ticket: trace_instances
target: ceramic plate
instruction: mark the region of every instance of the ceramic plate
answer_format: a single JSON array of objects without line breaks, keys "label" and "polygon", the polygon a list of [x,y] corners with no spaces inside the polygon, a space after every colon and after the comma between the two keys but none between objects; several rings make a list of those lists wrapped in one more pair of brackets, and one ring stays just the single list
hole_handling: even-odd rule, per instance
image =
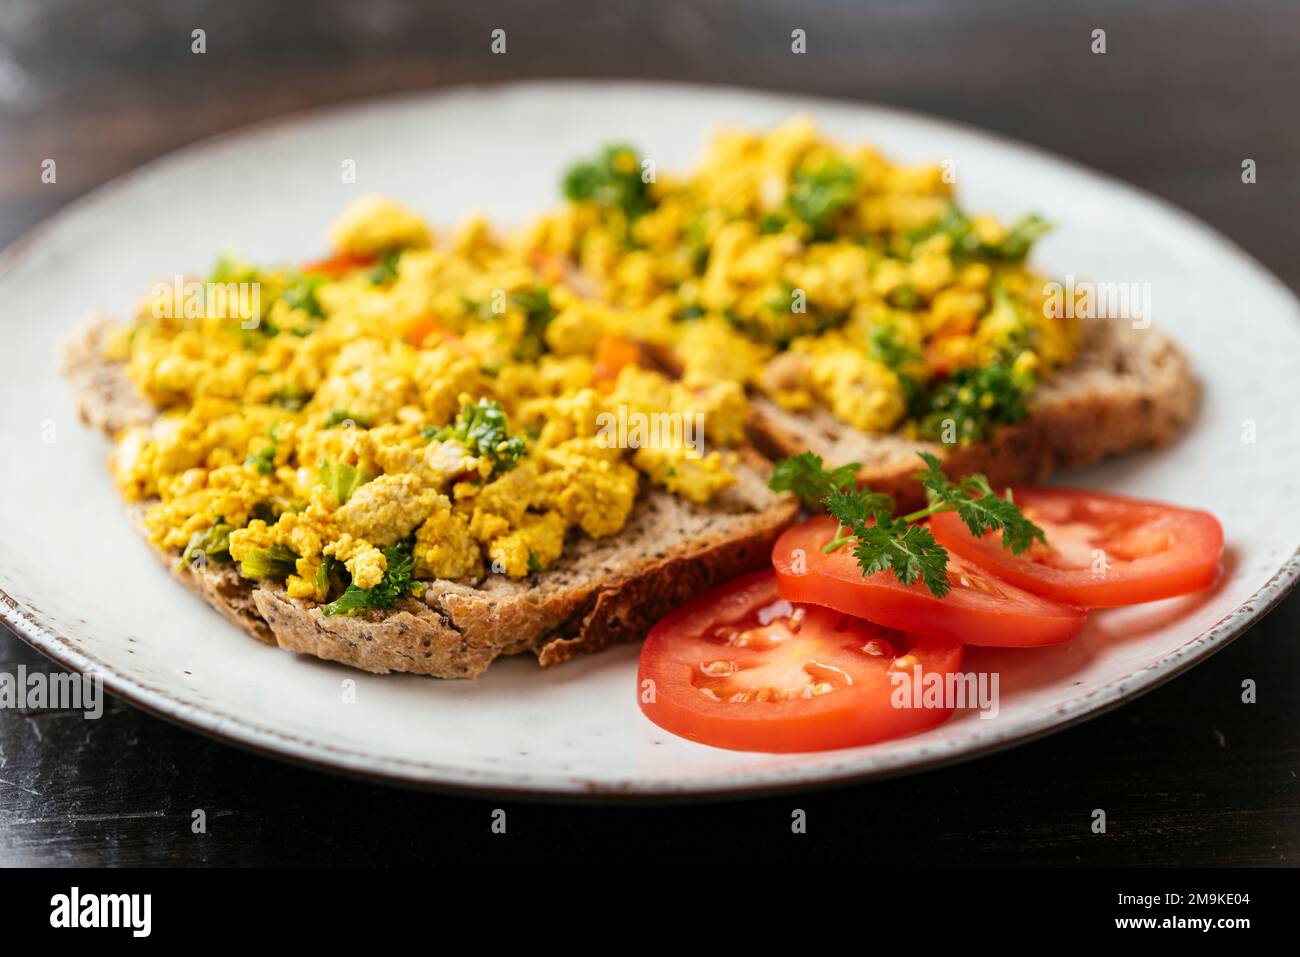
[{"label": "ceramic plate", "polygon": [[[1025,146],[934,119],[884,109],[723,89],[663,85],[550,83],[413,96],[314,113],[219,137],[175,153],[80,200],[5,254],[0,271],[5,374],[0,382],[0,503],[0,612],[21,637],[66,667],[101,673],[107,688],[151,712],[232,743],[330,769],[431,787],[563,795],[673,795],[757,791],[906,772],[983,753],[1075,723],[1153,687],[1225,645],[1269,609],[1296,579],[1300,520],[1300,432],[1294,421],[1300,378],[1300,307],[1281,283],[1228,241],[1182,212],[1130,187]],[[1083,636],[1066,647],[1032,651],[971,650],[969,667],[1001,674],[1001,711],[993,720],[968,711],[922,736],[854,750],[780,756],[720,751],[671,737],[642,719],[633,694],[637,648],[627,647],[543,672],[529,656],[500,662],[474,683],[365,674],[264,647],[246,637],[169,577],[132,531],[104,470],[105,441],[81,426],[54,363],[57,339],[94,310],[125,314],[154,281],[206,269],[221,250],[236,249],[257,262],[299,261],[324,251],[324,229],[350,200],[363,193],[387,193],[444,225],[477,208],[503,224],[519,223],[557,200],[557,181],[566,163],[613,139],[635,143],[663,169],[687,167],[721,123],[768,126],[799,112],[811,114],[838,139],[872,142],[898,159],[953,161],[964,205],[1010,217],[1037,210],[1058,226],[1034,251],[1035,262],[1050,275],[1150,283],[1154,321],[1185,347],[1204,386],[1204,404],[1191,432],[1169,449],[1129,456],[1069,479],[1070,483],[1213,509],[1227,530],[1227,575],[1211,593],[1092,616]],[[340,182],[345,159],[356,162],[356,185]],[[356,680],[356,703],[343,703],[343,680]]]}]

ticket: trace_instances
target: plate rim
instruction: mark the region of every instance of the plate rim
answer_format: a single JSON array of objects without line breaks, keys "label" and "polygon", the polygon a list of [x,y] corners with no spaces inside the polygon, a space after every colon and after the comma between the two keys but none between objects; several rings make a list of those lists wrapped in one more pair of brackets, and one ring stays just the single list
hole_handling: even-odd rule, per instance
[{"label": "plate rim", "polygon": [[[522,785],[520,774],[442,766],[425,760],[375,756],[372,752],[310,739],[263,727],[188,701],[109,667],[0,589],[0,620],[21,640],[63,668],[102,680],[104,687],[133,706],[182,727],[249,752],[317,770],[402,787],[460,795],[499,795],[538,800],[649,802],[761,797],[901,776],[973,760],[1075,726],[1157,688],[1229,644],[1270,612],[1300,581],[1299,546],[1258,590],[1214,623],[1162,657],[1101,686],[1082,697],[1021,726],[1016,732],[992,736],[973,748],[954,741],[950,752],[854,770],[832,767],[759,772],[777,780],[732,782],[716,776],[695,781],[611,784],[574,775]],[[158,156],[72,199],[0,250],[0,278],[10,274],[54,229],[129,187],[135,180],[257,132],[282,131],[382,106],[476,94],[503,94],[540,89],[589,89],[597,82],[585,77],[552,79],[462,84],[347,99],[263,119],[212,134]],[[680,92],[694,90],[791,101],[813,110],[820,106],[863,110],[940,128],[1032,155],[1100,182],[1160,210],[1222,246],[1300,308],[1300,301],[1290,287],[1236,242],[1186,210],[1138,186],[1037,145],[942,116],[866,101],[706,83],[617,79],[598,82],[603,89]]]}]

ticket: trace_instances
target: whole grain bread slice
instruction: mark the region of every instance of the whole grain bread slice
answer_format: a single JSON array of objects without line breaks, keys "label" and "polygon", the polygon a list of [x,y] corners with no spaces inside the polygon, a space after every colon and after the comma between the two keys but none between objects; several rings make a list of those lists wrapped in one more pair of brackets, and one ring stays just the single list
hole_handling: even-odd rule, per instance
[{"label": "whole grain bread slice", "polygon": [[1111,455],[1172,442],[1194,418],[1199,392],[1185,355],[1169,338],[1153,328],[1138,328],[1116,319],[1084,319],[1081,347],[1074,362],[1041,381],[1031,398],[1029,418],[1017,423],[998,426],[988,441],[955,446],[919,441],[899,432],[883,434],[864,433],[841,422],[824,408],[802,413],[790,413],[761,395],[751,398],[750,434],[758,448],[776,459],[810,449],[830,465],[860,462],[859,481],[894,496],[899,506],[908,510],[924,503],[924,493],[914,476],[920,466],[918,449],[938,455],[951,478],[981,471],[995,487],[1039,480],[1057,471],[1087,466]]},{"label": "whole grain bread slice", "polygon": [[[622,642],[640,640],[659,617],[717,583],[767,563],[775,537],[797,515],[797,503],[766,489],[768,462],[752,450],[745,450],[737,467],[737,483],[703,506],[656,489],[643,490],[622,533],[606,539],[573,536],[562,558],[542,572],[517,581],[494,575],[478,583],[430,581],[422,597],[405,600],[394,610],[348,617],[324,615],[319,604],[288,597],[281,585],[243,580],[229,563],[208,562],[182,566],[173,552],[157,553],[178,578],[231,621],[262,642],[373,672],[401,671],[443,677],[476,677],[497,657],[532,650],[545,667]],[[61,361],[84,421],[111,436],[123,428],[151,420],[155,410],[136,391],[121,363],[105,361],[102,344],[113,323],[99,316],[65,342]]]}]

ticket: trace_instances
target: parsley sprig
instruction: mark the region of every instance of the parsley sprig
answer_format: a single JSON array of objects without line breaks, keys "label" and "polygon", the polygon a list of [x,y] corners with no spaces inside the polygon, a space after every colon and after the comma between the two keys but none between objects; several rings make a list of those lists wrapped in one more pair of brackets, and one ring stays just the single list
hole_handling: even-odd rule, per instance
[{"label": "parsley sprig", "polygon": [[1003,546],[1020,555],[1036,540],[1045,542],[1044,532],[1020,512],[1009,490],[1004,497],[998,497],[984,475],[974,474],[953,483],[941,469],[939,459],[930,453],[918,452],[926,467],[917,474],[927,494],[928,506],[897,518],[892,497],[857,486],[858,462],[827,469],[819,456],[805,452],[777,463],[768,486],[777,491],[790,491],[811,507],[822,507],[839,522],[835,537],[822,549],[828,554],[853,541],[853,554],[865,576],[890,570],[905,585],[920,580],[936,597],[946,595],[950,587],[947,576],[948,551],[935,540],[928,528],[916,523],[941,512],[956,512],[971,533],[979,537],[990,531],[1001,531]]}]

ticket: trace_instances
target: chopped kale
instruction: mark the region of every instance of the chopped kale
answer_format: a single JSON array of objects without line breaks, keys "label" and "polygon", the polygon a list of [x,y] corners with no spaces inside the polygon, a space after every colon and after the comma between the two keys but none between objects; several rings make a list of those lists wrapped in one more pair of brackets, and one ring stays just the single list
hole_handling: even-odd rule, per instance
[{"label": "chopped kale", "polygon": [[295,552],[283,545],[273,545],[267,548],[251,550],[240,562],[240,573],[242,577],[253,579],[265,579],[282,580],[294,573],[298,557]]},{"label": "chopped kale", "polygon": [[190,538],[181,556],[178,567],[188,566],[191,561],[202,554],[204,562],[208,560],[226,562],[232,560],[229,551],[229,537],[234,528],[219,517],[211,527],[193,533]]},{"label": "chopped kale", "polygon": [[527,444],[521,436],[509,436],[507,418],[499,402],[480,399],[478,403],[463,405],[453,424],[435,430],[427,436],[442,441],[455,440],[472,455],[490,458],[497,472],[511,469],[527,451]]},{"label": "chopped kale", "polygon": [[986,439],[993,425],[1021,421],[1028,416],[1028,399],[1034,383],[1032,376],[1017,373],[1006,362],[997,362],[983,367],[962,369],[937,384],[918,398],[914,416],[918,421],[918,436],[933,441],[951,441],[959,444]]},{"label": "chopped kale", "polygon": [[351,413],[348,409],[336,408],[326,414],[323,420],[323,428],[334,428],[349,422],[357,428],[366,429],[370,428],[368,419],[362,416]]},{"label": "chopped kale", "polygon": [[544,337],[546,328],[556,315],[550,300],[549,291],[546,287],[539,286],[532,289],[513,293],[510,298],[511,302],[524,313],[526,320],[525,332],[515,350],[515,357],[522,361],[534,361],[547,351]]},{"label": "chopped kale", "polygon": [[347,502],[356,490],[376,477],[349,464],[322,459],[319,464],[320,482],[332,491],[341,505]]},{"label": "chopped kale", "polygon": [[564,196],[571,201],[588,201],[607,209],[619,209],[630,221],[653,208],[648,193],[648,184],[642,179],[642,161],[636,150],[626,144],[607,145],[594,159],[575,163],[569,167],[563,177],[562,186]]},{"label": "chopped kale", "polygon": [[367,610],[393,608],[400,599],[420,592],[424,585],[412,579],[415,563],[410,544],[399,542],[383,550],[386,562],[386,569],[381,580],[371,589],[363,589],[350,582],[339,598],[324,607],[324,615],[351,615]]},{"label": "chopped kale", "polygon": [[788,201],[790,212],[812,228],[815,236],[824,235],[833,220],[853,203],[857,196],[858,178],[856,170],[849,164],[837,161],[829,161],[811,169],[800,169],[793,175]]}]

